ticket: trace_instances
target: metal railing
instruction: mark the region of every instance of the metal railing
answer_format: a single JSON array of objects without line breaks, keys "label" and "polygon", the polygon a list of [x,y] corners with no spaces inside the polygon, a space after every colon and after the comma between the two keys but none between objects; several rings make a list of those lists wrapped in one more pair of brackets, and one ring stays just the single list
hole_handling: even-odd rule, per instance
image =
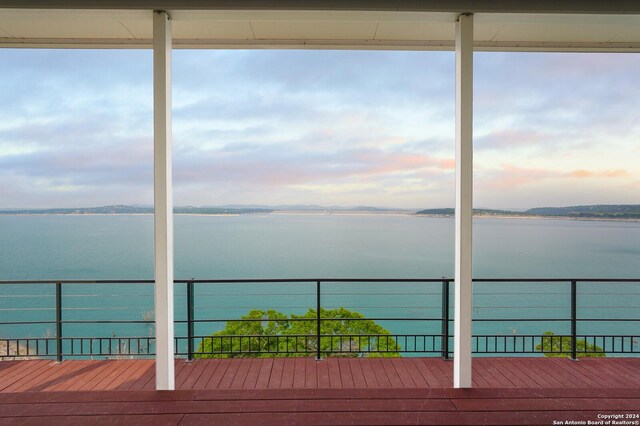
[{"label": "metal railing", "polygon": [[[185,328],[185,333],[175,333],[175,354],[190,359],[201,357],[268,356],[314,356],[319,359],[324,356],[397,355],[404,353],[424,354],[449,358],[452,352],[453,340],[451,310],[452,278],[435,279],[311,279],[175,280],[176,286],[185,286],[185,316],[174,323]],[[64,288],[82,285],[115,285],[136,284],[152,287],[153,280],[73,280],[37,281],[0,281],[0,292],[8,286],[46,285],[54,287],[55,307],[45,309],[54,311],[54,318],[46,320],[0,320],[0,334],[13,326],[53,326],[55,332],[49,336],[0,338],[0,358],[31,357],[49,357],[60,361],[69,357],[116,357],[153,356],[155,351],[155,339],[152,332],[153,319],[67,319]],[[579,325],[599,323],[640,323],[639,316],[613,317],[578,317],[579,306],[580,285],[595,283],[639,285],[640,279],[530,279],[504,279],[474,279],[475,289],[494,284],[523,285],[553,284],[554,288],[569,284],[568,291],[551,295],[569,296],[568,316],[522,317],[485,317],[474,313],[473,324],[497,322],[509,324],[546,322],[555,325],[567,324],[569,332],[560,334],[528,333],[499,334],[473,333],[473,352],[479,354],[546,354],[550,356],[593,356],[608,354],[640,354],[640,337],[635,329],[629,333],[578,333]],[[315,307],[308,306],[310,316],[243,318],[200,318],[196,316],[197,289],[205,285],[307,285],[315,288],[314,293],[304,293],[315,297]],[[356,283],[362,284],[385,283],[390,285],[439,286],[439,292],[414,293],[440,297],[439,316],[368,316],[341,318],[323,316],[323,284],[341,285],[345,289]],[[289,327],[298,322],[313,323],[306,334],[264,334],[264,326],[259,333],[228,335],[222,333],[197,333],[197,327],[208,324],[221,324],[275,323]],[[65,335],[65,328],[71,325],[117,324],[123,326],[146,325],[150,331],[147,336],[135,335],[130,336],[102,335],[76,336]],[[416,324],[412,333],[389,332],[367,333],[335,333],[330,325],[339,322],[343,324],[360,321],[391,323],[400,321]],[[640,295],[636,292],[620,293],[625,299]],[[543,291],[538,293],[514,293],[518,295],[547,294]],[[337,297],[352,293],[338,292],[330,294]],[[606,295],[607,291],[583,294]],[[519,308],[513,305],[501,309]],[[625,307],[611,306],[611,310]]]}]

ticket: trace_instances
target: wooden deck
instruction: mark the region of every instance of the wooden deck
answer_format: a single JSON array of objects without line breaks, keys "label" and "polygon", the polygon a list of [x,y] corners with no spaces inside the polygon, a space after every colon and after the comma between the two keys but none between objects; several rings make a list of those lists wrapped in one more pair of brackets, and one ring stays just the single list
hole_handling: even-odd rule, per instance
[{"label": "wooden deck", "polygon": [[[343,388],[452,388],[452,362],[436,358],[330,358],[320,361],[309,358],[196,360],[192,362],[176,361],[176,388],[181,390]],[[574,361],[564,358],[506,358],[474,358],[473,363],[473,386],[482,388],[640,388],[640,358],[593,358]],[[142,390],[153,390],[155,385],[154,360],[87,360],[65,361],[59,364],[49,360],[0,362],[0,392],[51,391]]]},{"label": "wooden deck", "polygon": [[474,358],[474,389],[451,389],[452,362],[433,358],[360,359],[331,358],[321,361],[299,358],[279,359],[198,360],[190,363],[180,360],[176,362],[176,392],[154,391],[154,364],[153,360],[67,361],[60,364],[44,360],[0,362],[0,425],[27,424],[65,424],[200,425],[204,424],[241,425],[310,425],[441,424],[552,425],[554,421],[599,421],[598,414],[640,414],[640,359],[626,358],[583,359],[577,362],[558,358]]}]

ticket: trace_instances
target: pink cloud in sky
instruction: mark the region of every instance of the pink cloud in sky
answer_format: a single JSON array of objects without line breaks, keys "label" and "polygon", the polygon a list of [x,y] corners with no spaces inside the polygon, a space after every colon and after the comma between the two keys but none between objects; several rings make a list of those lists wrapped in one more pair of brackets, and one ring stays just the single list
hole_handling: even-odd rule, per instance
[{"label": "pink cloud in sky", "polygon": [[580,170],[575,170],[569,173],[568,176],[576,178],[615,178],[626,177],[631,174],[626,170],[622,169],[595,171],[588,170],[582,169],[578,169]]},{"label": "pink cloud in sky", "polygon": [[386,153],[378,151],[372,151],[364,154],[360,159],[371,164],[365,169],[364,174],[392,174],[392,173],[413,171],[426,168],[445,170],[451,170],[455,169],[455,160],[453,159],[432,157],[424,154],[398,153]]},{"label": "pink cloud in sky", "polygon": [[477,180],[479,185],[487,188],[505,190],[515,189],[540,182],[548,179],[587,178],[616,178],[627,177],[631,174],[626,169],[604,170],[596,170],[580,169],[574,170],[568,173],[546,168],[531,168],[521,167],[511,164],[503,164],[500,169],[496,169],[484,172],[479,175]]}]

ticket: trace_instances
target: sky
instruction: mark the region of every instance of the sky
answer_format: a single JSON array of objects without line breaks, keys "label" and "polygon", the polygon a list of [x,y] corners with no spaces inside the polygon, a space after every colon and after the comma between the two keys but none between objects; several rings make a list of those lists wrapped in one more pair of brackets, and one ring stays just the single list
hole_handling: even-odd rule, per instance
[{"label": "sky", "polygon": [[[173,54],[173,102],[174,204],[204,206],[235,204],[307,204],[392,207],[411,209],[453,207],[455,198],[455,120],[454,52],[219,50],[175,50]],[[587,204],[640,204],[640,86],[639,82],[640,54],[474,53],[474,207],[524,209],[533,207]],[[119,204],[153,204],[152,52],[148,50],[63,50],[1,49],[0,62],[0,208],[86,207]]]}]

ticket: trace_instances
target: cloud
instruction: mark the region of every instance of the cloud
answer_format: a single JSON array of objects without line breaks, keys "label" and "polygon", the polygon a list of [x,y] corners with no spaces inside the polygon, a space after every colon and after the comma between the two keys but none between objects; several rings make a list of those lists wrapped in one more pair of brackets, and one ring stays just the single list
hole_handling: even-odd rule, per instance
[{"label": "cloud", "polygon": [[479,149],[487,149],[524,148],[530,148],[538,146],[541,144],[547,144],[556,142],[552,135],[547,134],[540,132],[522,130],[511,128],[505,129],[497,129],[479,137],[474,140],[474,146]]},{"label": "cloud", "polygon": [[627,177],[632,175],[627,170],[621,169],[610,170],[596,171],[581,169],[572,171],[568,175],[569,177],[578,178],[622,178]]},{"label": "cloud", "polygon": [[[257,202],[268,204],[308,202],[439,207],[452,204],[454,189],[454,56],[452,52],[179,50],[174,53],[174,171],[176,204],[215,204]],[[150,51],[12,50],[0,50],[0,116],[0,207],[94,205],[124,203],[149,203],[152,198],[152,57]],[[640,178],[634,162],[640,130],[637,114],[640,85],[635,84],[640,61],[635,55],[591,55],[479,53],[475,55],[474,123],[477,194],[499,204],[521,197],[519,202],[530,207],[550,198],[545,193],[561,194],[570,184],[595,203],[605,196],[587,187],[607,187],[619,195],[625,186],[629,197],[639,197],[636,183]]]}]

